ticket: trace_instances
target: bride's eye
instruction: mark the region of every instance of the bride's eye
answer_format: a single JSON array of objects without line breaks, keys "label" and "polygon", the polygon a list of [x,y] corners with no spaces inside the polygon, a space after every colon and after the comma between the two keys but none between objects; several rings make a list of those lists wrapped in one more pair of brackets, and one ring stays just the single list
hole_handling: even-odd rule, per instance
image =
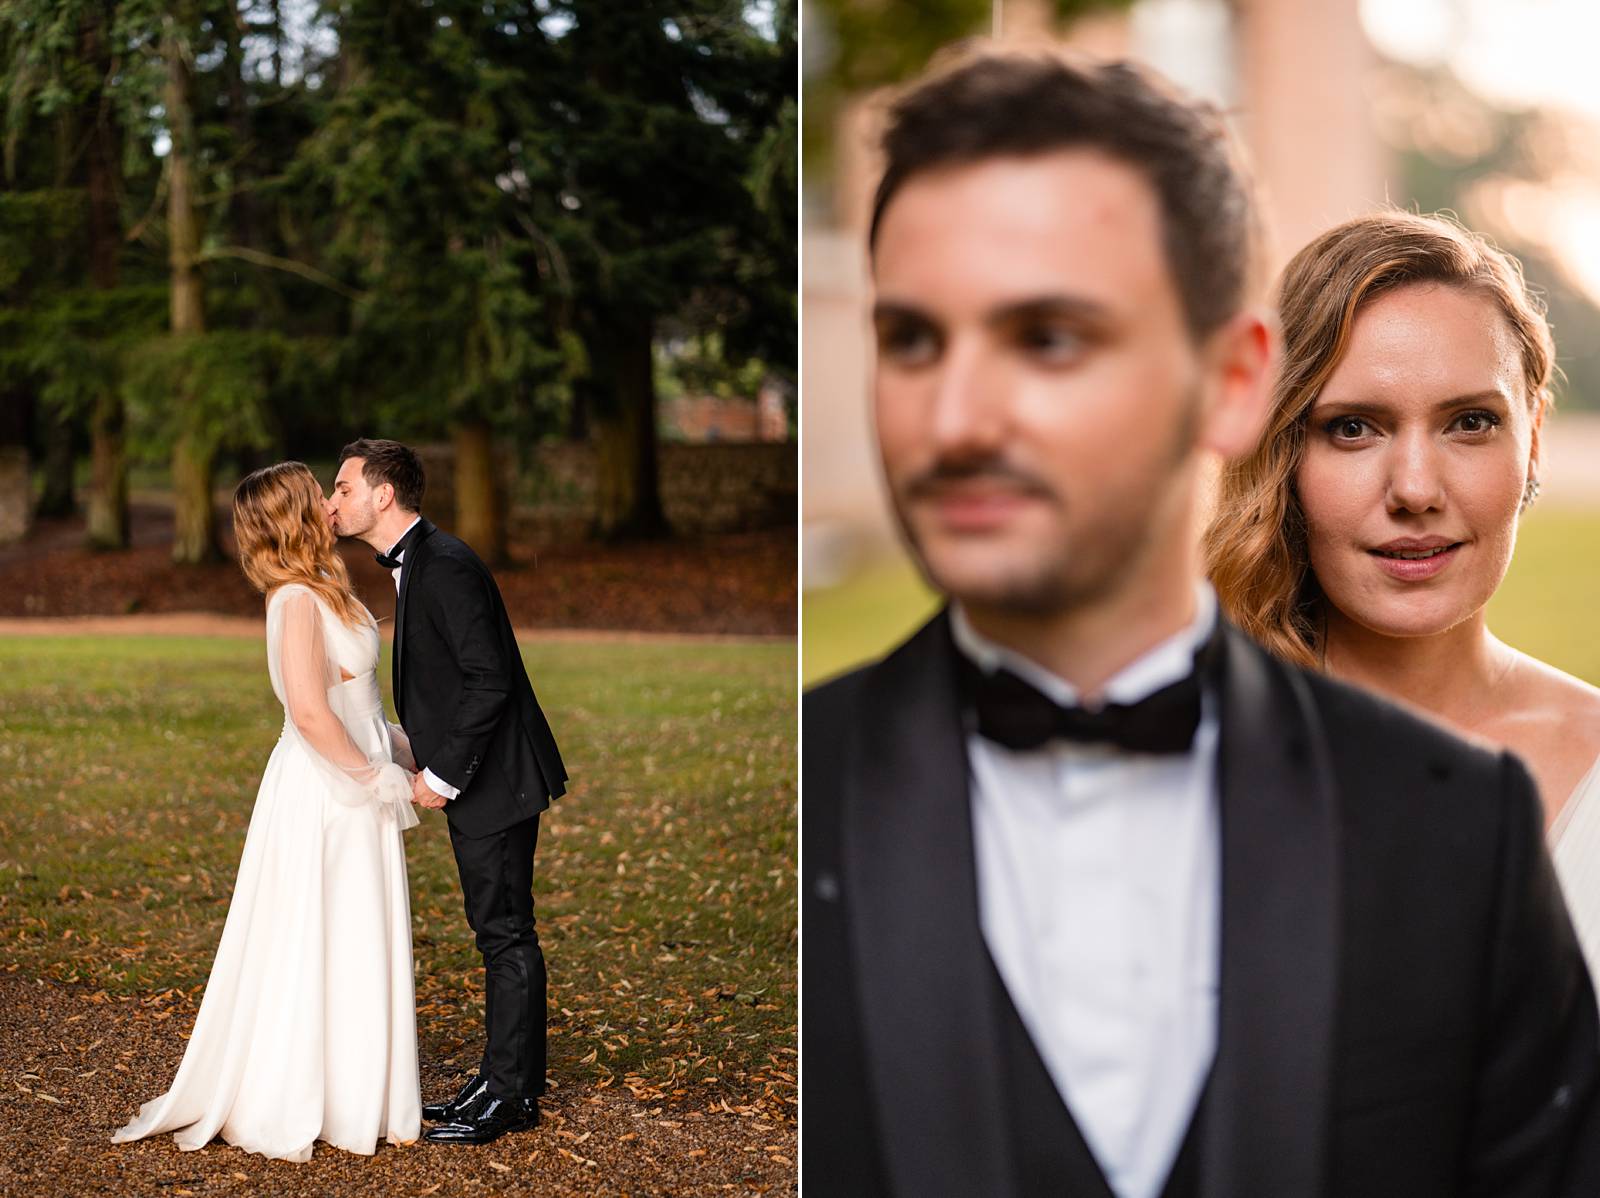
[{"label": "bride's eye", "polygon": [[1344,415],[1333,418],[1324,424],[1324,431],[1336,442],[1352,442],[1362,440],[1373,432],[1372,426],[1363,418],[1350,415]]},{"label": "bride's eye", "polygon": [[1459,414],[1452,423],[1452,427],[1463,433],[1481,437],[1490,433],[1501,424],[1501,419],[1493,413],[1483,410],[1473,410]]}]

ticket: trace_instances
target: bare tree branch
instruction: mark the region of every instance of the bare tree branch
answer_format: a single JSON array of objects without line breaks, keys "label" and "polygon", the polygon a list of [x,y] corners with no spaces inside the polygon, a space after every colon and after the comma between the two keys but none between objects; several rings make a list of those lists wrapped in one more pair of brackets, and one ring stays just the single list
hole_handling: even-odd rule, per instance
[{"label": "bare tree branch", "polygon": [[365,293],[351,288],[323,272],[304,263],[275,256],[245,246],[219,246],[205,249],[200,253],[200,261],[207,261],[228,258],[239,259],[255,264],[296,274],[352,300],[364,299]]}]

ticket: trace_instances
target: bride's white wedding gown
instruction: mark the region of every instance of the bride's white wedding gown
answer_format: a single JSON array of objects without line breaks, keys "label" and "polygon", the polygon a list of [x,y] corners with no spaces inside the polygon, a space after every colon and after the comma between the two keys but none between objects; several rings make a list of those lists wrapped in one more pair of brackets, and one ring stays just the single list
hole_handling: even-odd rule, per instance
[{"label": "bride's white wedding gown", "polygon": [[1600,760],[1598,758],[1565,804],[1550,833],[1552,856],[1570,914],[1592,976],[1600,983]]},{"label": "bride's white wedding gown", "polygon": [[277,1159],[308,1160],[317,1139],[354,1153],[371,1154],[379,1138],[408,1143],[420,1134],[420,1111],[409,904],[402,830],[416,825],[408,774],[392,757],[410,755],[384,717],[376,671],[380,641],[375,627],[349,628],[307,587],[288,584],[268,599],[268,662],[274,691],[285,708],[285,726],[261,780],[226,921],[192,1034],[172,1086],[112,1137],[119,1142],[173,1130],[180,1149],[199,1149],[219,1134],[230,1144]]}]

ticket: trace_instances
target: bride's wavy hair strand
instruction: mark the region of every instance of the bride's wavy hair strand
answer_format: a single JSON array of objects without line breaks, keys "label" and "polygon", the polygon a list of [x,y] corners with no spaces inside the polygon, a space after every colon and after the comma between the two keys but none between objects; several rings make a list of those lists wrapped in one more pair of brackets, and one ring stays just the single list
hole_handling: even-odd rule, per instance
[{"label": "bride's wavy hair strand", "polygon": [[1204,544],[1207,568],[1227,617],[1276,656],[1302,666],[1320,669],[1324,645],[1325,599],[1310,568],[1306,521],[1295,488],[1310,409],[1346,351],[1358,312],[1381,295],[1411,284],[1438,284],[1480,293],[1495,303],[1519,344],[1526,394],[1535,430],[1551,402],[1554,349],[1543,306],[1528,288],[1518,261],[1449,217],[1388,210],[1359,217],[1328,230],[1296,254],[1284,270],[1274,298],[1282,324],[1283,352],[1267,428],[1255,452],[1224,467]]},{"label": "bride's wavy hair strand", "polygon": [[251,472],[236,486],[233,499],[233,524],[241,568],[252,585],[264,594],[289,583],[303,584],[322,598],[348,628],[373,622],[369,612],[354,596],[348,570],[335,550],[336,538],[322,511],[322,491],[311,469],[297,461],[286,461]]}]

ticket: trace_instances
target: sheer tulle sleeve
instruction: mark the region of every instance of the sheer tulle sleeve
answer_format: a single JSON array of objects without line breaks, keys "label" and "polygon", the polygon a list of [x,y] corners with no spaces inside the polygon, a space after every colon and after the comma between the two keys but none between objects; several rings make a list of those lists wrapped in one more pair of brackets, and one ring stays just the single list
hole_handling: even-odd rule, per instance
[{"label": "sheer tulle sleeve", "polygon": [[282,588],[269,603],[267,632],[269,671],[274,690],[286,709],[285,735],[294,737],[327,777],[335,800],[350,807],[376,802],[389,811],[405,829],[419,823],[411,804],[411,781],[402,766],[382,755],[370,755],[355,742],[329,703],[328,692],[340,680],[338,666],[328,655],[322,628],[322,611],[316,596],[306,588],[292,585]]},{"label": "sheer tulle sleeve", "polygon": [[404,768],[414,773],[418,771],[409,738],[400,724],[392,722],[387,722],[394,752],[394,760]]}]

